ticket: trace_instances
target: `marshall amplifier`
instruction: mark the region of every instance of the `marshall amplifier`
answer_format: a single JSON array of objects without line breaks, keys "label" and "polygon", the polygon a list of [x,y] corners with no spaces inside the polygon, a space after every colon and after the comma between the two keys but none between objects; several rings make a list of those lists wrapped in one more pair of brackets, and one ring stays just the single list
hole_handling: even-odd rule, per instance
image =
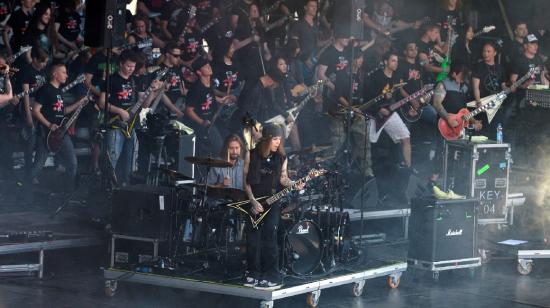
[{"label": "marshall amplifier", "polygon": [[475,209],[478,203],[477,199],[447,200],[438,200],[431,198],[415,198],[411,200],[411,212],[409,228],[410,241],[408,255],[408,259],[419,260],[431,262],[437,262],[449,260],[457,260],[475,258],[475,242],[476,224]]},{"label": "marshall amplifier", "polygon": [[170,219],[175,201],[172,195],[172,189],[165,187],[153,187],[145,185],[134,185],[117,190],[113,193],[112,204],[112,233],[117,234],[162,240],[168,239],[170,231]]}]

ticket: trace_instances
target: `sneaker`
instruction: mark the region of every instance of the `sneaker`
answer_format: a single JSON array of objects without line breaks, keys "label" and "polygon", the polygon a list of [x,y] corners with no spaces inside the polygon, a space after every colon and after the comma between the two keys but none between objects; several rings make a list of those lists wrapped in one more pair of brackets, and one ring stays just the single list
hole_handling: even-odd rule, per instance
[{"label": "sneaker", "polygon": [[437,199],[450,199],[449,195],[438,187],[437,186],[433,186],[432,191],[433,189],[433,196]]},{"label": "sneaker", "polygon": [[258,280],[252,277],[245,277],[244,284],[242,284],[246,287],[256,287],[258,284]]},{"label": "sneaker", "polygon": [[279,289],[283,286],[279,283],[273,282],[267,280],[263,280],[258,283],[258,284],[255,288],[255,289],[264,290],[274,290]]},{"label": "sneaker", "polygon": [[457,194],[451,190],[448,190],[448,191],[447,195],[449,199],[466,199],[466,196],[461,195]]}]

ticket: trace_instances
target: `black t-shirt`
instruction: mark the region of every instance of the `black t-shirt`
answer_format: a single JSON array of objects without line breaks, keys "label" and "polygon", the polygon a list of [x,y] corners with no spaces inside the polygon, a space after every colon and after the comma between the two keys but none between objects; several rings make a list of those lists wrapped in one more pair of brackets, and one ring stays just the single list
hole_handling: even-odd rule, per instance
[{"label": "black t-shirt", "polygon": [[46,119],[50,122],[55,124],[60,125],[64,117],[64,104],[61,89],[55,87],[49,83],[41,88],[38,92],[36,96],[37,101],[42,107],[41,112]]},{"label": "black t-shirt", "polygon": [[194,0],[192,3],[197,9],[196,13],[196,17],[198,24],[202,26],[203,25],[209,22],[211,18],[213,13],[213,9],[218,6],[218,0]]},{"label": "black t-shirt", "polygon": [[[92,56],[88,62],[85,67],[85,73],[93,75],[92,82],[93,86],[99,86],[103,84],[106,76],[105,72],[107,65],[106,63],[107,59],[103,52],[97,52]],[[118,70],[118,66],[116,65],[117,61],[115,57],[111,61],[111,65],[110,72],[113,73]]]},{"label": "black t-shirt", "polygon": [[241,82],[239,73],[237,69],[233,64],[229,65],[222,62],[213,62],[213,81],[216,87],[216,89],[227,94],[227,90],[230,84],[232,89],[236,89],[238,87],[240,80]]},{"label": "black t-shirt", "polygon": [[[31,64],[27,64],[19,73],[17,76],[17,81],[14,88],[15,93],[19,93],[23,91],[22,86],[24,84],[28,84],[30,90],[38,86],[38,84],[45,84],[46,80],[43,72],[36,70]],[[34,97],[36,92],[29,96]]]},{"label": "black t-shirt", "polygon": [[292,26],[291,33],[291,37],[297,37],[299,42],[300,48],[300,58],[303,62],[308,59],[316,49],[317,33],[318,35],[319,29],[315,22],[312,26],[302,18]]},{"label": "black t-shirt", "polygon": [[10,42],[13,52],[18,52],[22,44],[23,40],[27,32],[28,27],[33,14],[26,15],[21,9],[17,9],[19,10],[14,11],[10,17],[7,23],[13,30],[13,35]]},{"label": "black t-shirt", "polygon": [[476,78],[480,80],[479,91],[480,89],[480,97],[482,98],[489,95],[495,94],[501,91],[501,85],[505,80],[505,76],[503,68],[498,64],[493,65],[489,65],[484,62],[479,62],[474,68],[472,72],[472,78]]},{"label": "black t-shirt", "polygon": [[184,39],[184,43],[179,46],[182,52],[182,59],[185,61],[189,61],[197,57],[202,47],[203,42],[201,36],[196,32],[198,31],[194,31],[190,33],[189,32],[185,33]]},{"label": "black t-shirt", "polygon": [[436,21],[441,27],[441,37],[442,41],[447,41],[448,32],[449,26],[448,21],[450,17],[452,23],[451,27],[452,26],[455,32],[453,33],[460,33],[463,21],[462,22],[462,17],[458,10],[450,11],[446,9],[439,9],[436,14]]},{"label": "black t-shirt", "polygon": [[189,19],[189,7],[185,6],[181,6],[173,2],[170,2],[163,7],[163,11],[161,16],[161,20],[167,21],[167,28],[169,32],[174,36],[172,37],[177,37],[183,29],[183,28],[187,23]]},{"label": "black t-shirt", "polygon": [[68,13],[64,10],[60,12],[58,19],[55,21],[60,24],[59,30],[59,34],[60,34],[66,39],[71,42],[76,41],[80,32],[80,28],[81,20],[80,16],[77,12]]},{"label": "black t-shirt", "polygon": [[330,46],[324,51],[320,57],[318,64],[327,66],[326,76],[332,79],[332,76],[336,78],[338,74],[346,73],[349,69],[348,67],[349,63],[349,54],[346,49],[342,51],[337,50],[334,46]]},{"label": "black t-shirt", "polygon": [[[365,93],[364,97],[365,103],[374,98],[384,93],[389,93],[393,85],[394,85],[400,82],[399,76],[394,72],[390,78],[384,74],[384,70],[379,70],[372,74],[369,80],[367,80],[364,93]],[[394,99],[393,98],[389,100],[383,99],[377,104],[369,108],[368,112],[373,114],[377,112],[383,104],[391,103]],[[393,93],[393,97],[395,97],[395,93]]]},{"label": "black t-shirt", "polygon": [[[511,74],[517,74],[519,79],[529,72],[530,68],[541,67],[542,69],[543,63],[538,55],[531,59],[528,58],[524,55],[519,56],[521,57],[516,58],[512,64],[511,70]],[[541,76],[540,72],[531,77],[534,79],[534,84],[541,84]]]},{"label": "black t-shirt", "polygon": [[[175,104],[177,100],[183,96],[183,95],[180,89],[183,85],[184,80],[181,69],[177,67],[173,67],[168,70],[165,78],[167,82],[170,86],[169,90],[164,93],[169,97],[171,101]],[[160,70],[166,68],[166,65],[162,64],[160,66]]]},{"label": "black t-shirt", "polygon": [[214,105],[215,97],[212,88],[206,86],[199,80],[191,86],[187,95],[186,103],[189,107],[193,107],[196,114],[201,118],[207,120],[211,120],[215,109]]},{"label": "black t-shirt", "polygon": [[[127,79],[125,79],[117,73],[111,75],[110,80],[110,104],[120,108],[127,109],[132,106],[137,100],[137,83],[134,78],[134,76],[131,76]],[[101,85],[101,92],[105,92],[105,89],[103,85]]]},{"label": "black t-shirt", "polygon": [[[434,44],[432,43],[426,43],[421,40],[420,39],[417,43],[418,51],[419,56],[422,53],[426,54],[428,59],[426,63],[420,63],[422,66],[426,64],[429,64],[437,66],[439,65],[436,61],[434,57],[435,52],[433,48]],[[423,70],[423,81],[426,83],[434,83],[436,79],[436,74]]]},{"label": "black t-shirt", "polygon": [[399,78],[400,79],[408,83],[404,86],[404,90],[409,94],[416,92],[422,88],[423,69],[417,61],[413,64],[409,63],[406,59],[400,59],[397,72],[396,73]]},{"label": "black t-shirt", "polygon": [[353,84],[351,84],[350,75],[346,73],[347,74],[339,74],[336,79],[335,86],[335,95],[336,100],[334,100],[335,103],[328,107],[329,111],[335,111],[337,106],[337,100],[341,97],[345,98],[349,103],[350,99],[350,91],[353,90],[352,95],[352,106],[360,103],[360,96],[363,92],[363,86],[364,84],[360,74],[352,74]]},{"label": "black t-shirt", "polygon": [[153,73],[147,73],[143,75],[134,75],[134,78],[136,82],[136,90],[139,92],[146,92],[152,82],[154,77],[155,77]]}]

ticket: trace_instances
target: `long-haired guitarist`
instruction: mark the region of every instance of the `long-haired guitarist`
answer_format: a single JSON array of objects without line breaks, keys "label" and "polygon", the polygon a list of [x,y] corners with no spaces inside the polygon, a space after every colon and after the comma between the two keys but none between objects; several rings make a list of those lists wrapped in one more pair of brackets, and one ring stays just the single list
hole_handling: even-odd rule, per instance
[{"label": "long-haired guitarist", "polygon": [[[66,68],[64,64],[53,64],[49,70],[50,82],[42,87],[36,95],[36,101],[32,111],[34,117],[41,125],[38,134],[37,150],[31,174],[31,179],[35,178],[43,167],[48,157],[48,150],[46,144],[46,138],[49,131],[54,131],[59,128],[64,117],[77,109],[85,100],[82,99],[74,103],[69,106],[65,106],[60,86],[66,82],[68,77]],[[63,143],[58,153],[63,160],[66,168],[66,173],[64,187],[69,193],[74,187],[75,179],[77,168],[77,160],[73,144],[70,136],[66,134],[63,139]]]},{"label": "long-haired guitarist", "polygon": [[[118,116],[121,122],[130,125],[135,119],[130,118],[129,110],[136,104],[138,97],[138,93],[135,80],[133,74],[138,60],[133,51],[128,50],[121,53],[118,62],[118,71],[110,76],[110,88],[108,110],[110,114],[106,117],[110,117]],[[113,127],[107,131],[107,149],[109,152],[112,165],[115,170],[120,158],[122,157],[120,172],[116,177],[122,182],[118,184],[128,183],[132,165],[136,135],[132,126],[130,129],[129,136],[126,136],[121,129]],[[148,107],[160,86],[160,82],[154,79],[151,85],[152,90],[143,103],[143,107]],[[107,95],[106,90],[103,85],[98,103],[99,107],[104,110]]]},{"label": "long-haired guitarist", "polygon": [[[282,127],[276,124],[272,124],[264,126],[262,136],[255,149],[250,151],[250,157],[246,159],[245,166],[246,181],[245,190],[255,213],[261,213],[266,210],[256,199],[257,197],[270,196],[277,192],[281,186],[289,187],[295,184],[287,175],[287,160],[282,142],[284,133]],[[245,286],[267,289],[280,288],[279,265],[279,255],[277,239],[277,231],[279,223],[281,209],[275,202],[261,225],[257,228],[249,227],[247,235],[247,272],[245,276]],[[302,189],[305,184],[296,184],[297,189]]]}]

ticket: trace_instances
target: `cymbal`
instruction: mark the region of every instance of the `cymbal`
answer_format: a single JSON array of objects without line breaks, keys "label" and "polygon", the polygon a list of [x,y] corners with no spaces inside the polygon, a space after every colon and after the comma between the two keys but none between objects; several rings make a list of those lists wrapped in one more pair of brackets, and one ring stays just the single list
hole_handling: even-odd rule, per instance
[{"label": "cymbal", "polygon": [[163,167],[159,167],[158,170],[163,172],[169,176],[175,179],[184,180],[193,180],[193,179],[177,171],[173,170]]},{"label": "cymbal", "polygon": [[295,155],[312,154],[324,151],[329,149],[332,147],[330,143],[326,143],[326,144],[317,145],[313,145],[310,147],[304,148],[298,151],[294,151],[287,154],[290,156],[291,155]]},{"label": "cymbal", "polygon": [[[237,201],[245,200],[247,197],[246,192],[243,190],[234,188],[226,187],[221,187],[208,185],[206,190],[207,196],[216,199],[225,199]],[[203,193],[205,189],[205,184],[192,184],[190,185],[200,189]]]},{"label": "cymbal", "polygon": [[189,157],[185,157],[185,160],[190,163],[204,166],[215,167],[225,168],[228,167],[232,167],[231,163],[224,160],[215,159],[211,158],[207,158],[194,156],[187,156]]},{"label": "cymbal", "polygon": [[331,160],[335,158],[335,156],[329,156],[325,157],[315,157],[314,162],[317,163],[321,163]]}]

